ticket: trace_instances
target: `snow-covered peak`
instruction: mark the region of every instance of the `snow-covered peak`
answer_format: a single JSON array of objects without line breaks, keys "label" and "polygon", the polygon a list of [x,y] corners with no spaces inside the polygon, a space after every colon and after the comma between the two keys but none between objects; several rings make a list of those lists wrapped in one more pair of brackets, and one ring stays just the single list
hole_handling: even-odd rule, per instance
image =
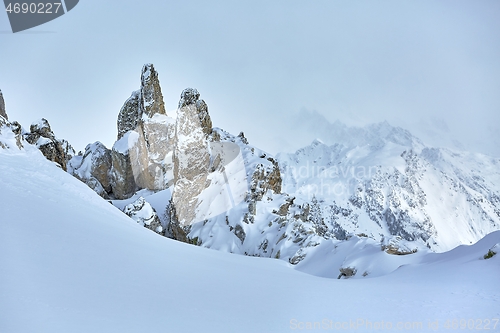
[{"label": "snow-covered peak", "polygon": [[297,197],[297,202],[310,202],[316,197],[320,203],[321,218],[331,222],[338,234],[361,232],[377,239],[396,235],[411,241],[417,240],[436,251],[448,250],[459,245],[474,242],[490,232],[500,228],[500,160],[480,154],[452,151],[448,149],[425,147],[407,131],[382,123],[359,128],[350,128],[338,122],[335,127],[345,132],[340,136],[344,139],[357,132],[361,137],[357,142],[370,139],[371,144],[355,145],[347,142],[328,145],[316,140],[292,154],[278,154],[278,158],[283,179],[283,190]]},{"label": "snow-covered peak", "polygon": [[422,142],[408,131],[402,128],[392,125],[386,121],[378,123],[361,126],[349,126],[338,120],[330,122],[322,115],[316,112],[311,112],[303,110],[285,121],[285,125],[294,132],[294,138],[285,138],[296,144],[299,143],[299,147],[307,143],[301,140],[309,140],[318,139],[328,145],[340,144],[350,148],[357,146],[368,146],[372,149],[378,149],[389,143],[407,147],[409,149],[420,151],[424,146]]}]

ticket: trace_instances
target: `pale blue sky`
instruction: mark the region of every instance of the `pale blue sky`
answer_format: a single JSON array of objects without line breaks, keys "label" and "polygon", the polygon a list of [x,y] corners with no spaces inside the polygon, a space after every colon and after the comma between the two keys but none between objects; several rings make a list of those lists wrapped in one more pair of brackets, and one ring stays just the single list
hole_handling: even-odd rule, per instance
[{"label": "pale blue sky", "polygon": [[0,14],[0,87],[4,94],[9,118],[20,121],[27,129],[32,121],[44,117],[48,119],[58,137],[66,138],[80,151],[88,143],[99,140],[110,148],[116,137],[116,117],[124,101],[139,87],[141,66],[152,62],[158,70],[167,109],[170,113],[175,110],[181,91],[187,87],[197,88],[207,103],[214,125],[236,134],[243,130],[251,143],[274,153],[281,148],[291,148],[304,142],[293,139],[293,129],[283,125],[283,119],[295,117],[300,110],[316,111],[331,121],[339,119],[349,124],[359,125],[385,120],[408,129],[432,145],[442,145],[457,140],[467,149],[500,156],[500,0],[401,1],[269,0],[235,1],[110,1],[82,0],[72,11],[58,19],[23,33],[11,34],[5,11]]}]

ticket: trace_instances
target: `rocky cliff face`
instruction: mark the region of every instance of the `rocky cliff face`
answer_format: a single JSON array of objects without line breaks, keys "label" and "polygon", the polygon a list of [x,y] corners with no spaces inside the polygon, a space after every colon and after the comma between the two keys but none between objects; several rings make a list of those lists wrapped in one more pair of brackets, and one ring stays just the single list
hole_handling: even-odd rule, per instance
[{"label": "rocky cliff face", "polygon": [[19,149],[22,149],[26,143],[26,142],[23,136],[24,131],[21,125],[16,121],[9,122],[7,114],[5,108],[5,104],[2,92],[0,91],[0,134],[2,134],[2,127],[6,127],[3,129],[11,133],[14,137],[8,143],[4,138],[4,141],[0,140],[0,148],[7,149],[11,148],[12,142],[15,142],[15,146]]},{"label": "rocky cliff face", "polygon": [[[259,241],[257,247],[247,235],[259,228],[253,224],[268,224],[271,217],[283,223],[294,200],[285,194],[280,194],[282,182],[279,167],[275,159],[254,147],[250,146],[244,135],[234,136],[219,129],[213,129],[206,101],[200,99],[200,93],[194,88],[185,89],[181,94],[175,119],[166,115],[158,75],[152,65],[145,65],[141,72],[141,86],[124,104],[118,115],[118,139],[110,150],[98,143],[87,146],[85,153],[74,158],[69,165],[71,173],[86,183],[104,198],[115,199],[116,204],[122,208],[120,202],[129,202],[128,212],[131,217],[143,202],[130,202],[145,194],[169,192],[168,199],[154,209],[165,213],[158,216],[161,222],[162,234],[186,242],[209,245],[207,232],[221,223],[224,231],[212,247],[223,247],[222,239],[227,236],[234,239],[237,248],[234,252],[265,256],[276,253]],[[262,215],[260,210],[270,210],[270,215]],[[281,203],[276,209],[271,209],[275,201]],[[145,202],[149,201],[149,195],[144,195]],[[158,227],[155,223],[153,229],[157,231]]]},{"label": "rocky cliff face", "polygon": [[205,102],[199,99],[199,93],[194,89],[187,89],[182,92],[177,113],[174,150],[173,154],[174,174],[174,188],[172,200],[175,209],[172,218],[182,226],[185,227],[195,222],[197,218],[204,218],[196,214],[200,204],[199,196],[210,184],[208,177],[210,170],[210,159],[208,134],[213,129],[206,126],[211,123]]},{"label": "rocky cliff face", "polygon": [[172,159],[174,143],[175,127],[175,120],[166,115],[158,74],[152,64],[145,64],[141,72],[141,85],[139,90],[133,92],[130,98],[126,100],[118,115],[117,124],[118,135],[117,140],[110,150],[100,143],[87,146],[85,154],[81,157],[75,157],[71,162],[70,172],[76,177],[85,182],[98,193],[105,198],[128,199],[139,189],[146,189],[154,191],[164,190],[173,184],[173,163]]},{"label": "rocky cliff face", "polygon": [[129,99],[127,99],[119,113],[117,122],[118,136],[118,140],[122,138],[125,133],[136,130],[139,126],[141,121],[142,115],[140,105],[140,91],[134,91]]},{"label": "rocky cliff face", "polygon": [[[5,107],[5,103],[2,92],[0,89],[0,117],[2,117],[5,119],[3,120],[8,120],[8,118]],[[0,122],[2,121],[0,118]]]},{"label": "rocky cliff face", "polygon": [[118,141],[126,132],[137,130],[142,124],[144,120],[150,119],[157,115],[166,115],[158,74],[151,63],[143,66],[141,73],[141,87],[139,90],[132,92],[131,96],[124,104],[118,116],[117,124],[118,130]]},{"label": "rocky cliff face", "polygon": [[141,78],[141,84],[140,105],[142,112],[146,114],[150,118],[157,114],[166,115],[163,98],[159,81],[158,74],[154,68],[153,64],[148,64],[143,66]]},{"label": "rocky cliff face", "polygon": [[133,92],[120,111],[117,122],[118,132],[118,140],[111,150],[112,168],[111,173],[114,179],[112,183],[112,193],[114,197],[121,199],[129,198],[139,189],[162,190],[171,185],[173,169],[172,164],[173,138],[175,130],[174,120],[166,115],[163,98],[157,73],[152,64],[146,64],[141,71],[141,86],[140,90]]}]

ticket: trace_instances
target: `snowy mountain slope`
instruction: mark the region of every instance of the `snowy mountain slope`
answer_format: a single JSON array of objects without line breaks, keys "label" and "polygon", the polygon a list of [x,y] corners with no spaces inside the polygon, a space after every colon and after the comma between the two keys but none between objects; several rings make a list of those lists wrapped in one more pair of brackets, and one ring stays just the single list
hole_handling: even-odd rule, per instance
[{"label": "snowy mountain slope", "polygon": [[[445,254],[419,254],[418,265],[409,264],[388,275],[376,278],[340,280],[320,278],[294,271],[289,264],[282,261],[231,255],[178,242],[160,236],[142,227],[105,201],[84,184],[45,159],[37,149],[28,145],[20,151],[15,145],[8,149],[0,149],[0,317],[1,332],[242,332],[287,332],[316,326],[325,329],[354,326],[359,332],[371,332],[376,327],[412,327],[416,331],[449,331],[453,320],[473,320],[473,324],[498,328],[500,294],[497,287],[500,263],[498,254],[489,260],[481,259],[494,245],[500,243],[500,232],[492,233],[473,246],[463,246]],[[16,138],[2,126],[1,142],[11,142]],[[411,256],[387,256],[378,265],[389,265],[388,261]],[[318,263],[325,269],[324,257],[317,256]],[[311,263],[312,256],[302,261]]]},{"label": "snowy mountain slope", "polygon": [[[176,240],[233,253],[281,259],[296,265],[315,252],[314,247],[331,240],[344,240],[355,235],[370,237],[382,247],[392,243],[402,244],[398,238],[415,243],[398,252],[421,251],[428,248],[434,251],[446,251],[462,244],[474,243],[487,234],[500,228],[500,160],[476,154],[454,152],[427,147],[408,131],[385,122],[361,127],[349,127],[337,121],[332,124],[320,119],[320,115],[303,113],[300,129],[306,128],[326,139],[330,146],[318,140],[292,154],[279,154],[276,159],[249,143],[242,133],[236,136],[212,126],[207,104],[196,89],[188,88],[181,93],[178,110],[166,115],[158,75],[152,64],[146,64],[141,71],[141,86],[124,104],[118,115],[118,139],[112,150],[97,144],[88,145],[84,155],[74,157],[69,163],[69,172],[85,182],[99,194],[123,210],[128,205],[137,211],[126,211],[129,216],[147,216],[148,221],[160,221],[145,226]],[[152,209],[138,210],[151,205]]]},{"label": "snowy mountain slope", "polygon": [[500,160],[476,154],[455,152],[427,147],[408,131],[385,122],[361,127],[349,127],[339,122],[329,123],[317,113],[301,112],[297,136],[306,137],[312,133],[324,137],[326,143],[318,140],[292,154],[280,154],[277,159],[249,143],[242,133],[236,136],[212,126],[207,104],[196,89],[188,88],[182,91],[177,111],[166,113],[158,74],[151,63],[142,67],[140,86],[125,102],[118,115],[117,127],[119,137],[111,150],[98,143],[88,145],[83,156],[75,156],[68,163],[68,171],[123,211],[128,204],[127,214],[154,231],[176,240],[233,253],[282,259],[296,265],[323,242],[346,239],[355,235],[367,236],[384,246],[400,238],[413,242],[404,252],[429,248],[434,251],[445,251],[462,244],[472,244],[490,232],[500,229]]},{"label": "snowy mountain slope", "polygon": [[297,195],[297,202],[316,202],[319,206],[318,219],[322,219],[340,236],[352,233],[363,233],[376,240],[383,240],[396,235],[430,248],[435,251],[446,251],[462,244],[471,244],[500,227],[500,160],[484,155],[425,147],[408,133],[398,129],[388,130],[386,123],[363,129],[365,137],[377,136],[383,127],[384,132],[406,134],[381,136],[372,144],[369,140],[360,145],[349,144],[351,139],[329,146],[318,140],[292,154],[281,154],[277,155],[283,179],[283,191]]}]

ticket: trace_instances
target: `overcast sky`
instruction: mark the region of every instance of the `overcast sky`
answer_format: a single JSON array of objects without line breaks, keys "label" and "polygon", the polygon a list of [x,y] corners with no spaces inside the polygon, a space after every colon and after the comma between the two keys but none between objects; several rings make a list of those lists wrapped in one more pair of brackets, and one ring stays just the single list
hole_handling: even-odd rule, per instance
[{"label": "overcast sky", "polygon": [[301,0],[180,1],[126,0],[115,1],[81,0],[72,11],[53,21],[22,33],[12,34],[5,11],[0,13],[0,88],[3,92],[9,117],[27,127],[38,118],[47,117],[57,137],[68,139],[79,151],[87,144],[98,140],[110,148],[116,138],[116,118],[121,107],[132,91],[139,89],[141,68],[144,63],[153,63],[158,71],[167,109],[171,113],[175,111],[181,91],[187,87],[197,88],[208,105],[213,124],[235,134],[243,130],[251,143],[273,153],[294,145],[293,128],[286,127],[284,119],[296,118],[299,112],[317,112],[330,121],[340,120],[350,125],[361,125],[386,120],[391,124],[404,127],[431,145],[451,145],[500,157],[500,0],[369,1]]}]

